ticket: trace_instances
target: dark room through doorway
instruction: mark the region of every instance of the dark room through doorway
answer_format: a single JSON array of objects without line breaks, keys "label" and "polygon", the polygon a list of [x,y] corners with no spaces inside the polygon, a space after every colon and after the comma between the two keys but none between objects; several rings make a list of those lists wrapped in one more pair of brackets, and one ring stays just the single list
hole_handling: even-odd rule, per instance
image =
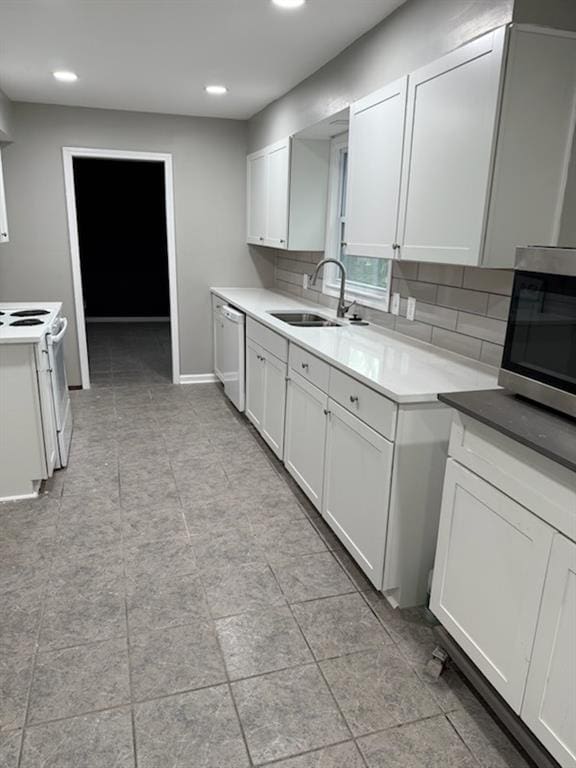
[{"label": "dark room through doorway", "polygon": [[170,296],[164,162],[156,161],[86,157],[73,157],[73,166],[78,238],[90,377],[93,386],[135,382],[150,383],[171,380]]}]

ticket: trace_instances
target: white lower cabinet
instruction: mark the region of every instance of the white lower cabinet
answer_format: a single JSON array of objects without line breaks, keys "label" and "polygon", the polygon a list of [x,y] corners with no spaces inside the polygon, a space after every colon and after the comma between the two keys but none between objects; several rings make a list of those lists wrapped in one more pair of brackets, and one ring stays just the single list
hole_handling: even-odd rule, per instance
[{"label": "white lower cabinet", "polygon": [[326,427],[328,400],[328,396],[315,386],[291,369],[288,382],[287,391],[285,448],[284,462],[286,467],[315,506],[321,511],[324,469]]},{"label": "white lower cabinet", "polygon": [[286,363],[278,359],[249,338],[246,345],[246,415],[258,430],[264,439],[279,458],[283,459],[285,409],[286,399]]},{"label": "white lower cabinet", "polygon": [[323,516],[376,587],[381,588],[385,553],[393,454],[393,444],[336,403],[329,400],[326,438],[326,462],[322,511]]},{"label": "white lower cabinet", "polygon": [[431,600],[431,609],[452,636],[516,713],[520,713],[552,540],[553,530],[528,510],[476,475],[450,459],[447,464]]},{"label": "white lower cabinet", "polygon": [[262,436],[279,459],[283,459],[286,395],[286,382],[287,368],[286,363],[279,360],[272,355],[266,353],[264,361],[264,386],[263,409],[261,431]]},{"label": "white lower cabinet", "polygon": [[550,563],[547,575],[521,717],[563,768],[574,768],[576,764],[576,544],[558,533],[553,541]]},{"label": "white lower cabinet", "polygon": [[260,431],[263,417],[264,401],[264,368],[262,364],[262,349],[248,338],[246,344],[246,415],[256,428]]}]

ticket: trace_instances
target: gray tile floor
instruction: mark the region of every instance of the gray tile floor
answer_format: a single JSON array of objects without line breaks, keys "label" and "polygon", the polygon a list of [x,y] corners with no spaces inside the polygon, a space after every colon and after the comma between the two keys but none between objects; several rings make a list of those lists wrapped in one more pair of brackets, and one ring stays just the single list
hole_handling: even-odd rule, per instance
[{"label": "gray tile floor", "polygon": [[[456,671],[449,668],[438,683],[427,683],[422,670],[435,643],[421,610],[393,611],[368,583],[243,418],[235,412],[215,385],[176,387],[148,377],[143,361],[128,383],[115,365],[90,391],[74,393],[75,431],[69,469],[56,474],[39,500],[0,506],[0,767],[9,768],[239,768],[270,763],[285,768],[523,768],[528,764],[483,708]],[[121,335],[133,358],[138,358],[138,341],[125,330]]]}]

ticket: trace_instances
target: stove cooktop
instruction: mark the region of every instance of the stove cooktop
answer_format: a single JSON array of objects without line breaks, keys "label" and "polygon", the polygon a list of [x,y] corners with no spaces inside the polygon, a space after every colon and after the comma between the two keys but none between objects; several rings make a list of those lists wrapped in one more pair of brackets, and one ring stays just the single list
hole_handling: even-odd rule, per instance
[{"label": "stove cooktop", "polygon": [[21,319],[10,323],[11,326],[27,326],[42,325],[43,321],[39,319],[32,317]]},{"label": "stove cooktop", "polygon": [[28,317],[36,317],[45,315],[50,314],[49,310],[41,309],[28,309],[24,310],[20,310],[9,313],[12,317],[21,317],[23,318]]}]

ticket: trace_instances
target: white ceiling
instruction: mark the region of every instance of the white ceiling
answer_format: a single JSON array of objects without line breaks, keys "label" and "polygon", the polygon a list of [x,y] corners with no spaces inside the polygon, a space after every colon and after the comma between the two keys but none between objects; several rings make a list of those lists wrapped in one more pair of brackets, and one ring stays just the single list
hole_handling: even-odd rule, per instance
[{"label": "white ceiling", "polygon": [[[395,9],[404,0],[310,0],[302,9],[290,11],[277,9],[269,0],[0,0],[0,86],[12,100],[179,114],[247,118],[295,86]],[[80,76],[75,84],[60,84],[52,78],[51,71],[70,68]],[[209,97],[202,89],[208,83],[225,83],[230,91],[225,97]]]}]

